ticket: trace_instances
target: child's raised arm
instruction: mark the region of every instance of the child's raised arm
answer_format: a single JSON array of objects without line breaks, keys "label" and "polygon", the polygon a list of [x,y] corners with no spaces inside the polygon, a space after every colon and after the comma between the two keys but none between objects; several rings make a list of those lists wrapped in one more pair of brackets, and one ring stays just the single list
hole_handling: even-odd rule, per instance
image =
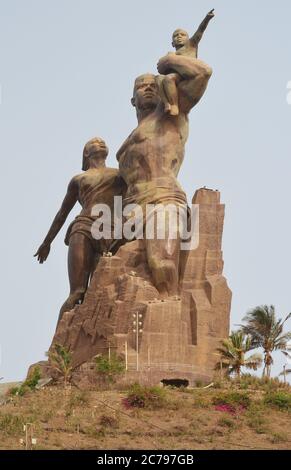
[{"label": "child's raised arm", "polygon": [[191,44],[195,46],[197,46],[201,39],[205,30],[206,30],[207,26],[211,19],[215,16],[214,11],[214,9],[212,9],[206,16],[199,26],[197,30],[194,34],[190,39]]}]

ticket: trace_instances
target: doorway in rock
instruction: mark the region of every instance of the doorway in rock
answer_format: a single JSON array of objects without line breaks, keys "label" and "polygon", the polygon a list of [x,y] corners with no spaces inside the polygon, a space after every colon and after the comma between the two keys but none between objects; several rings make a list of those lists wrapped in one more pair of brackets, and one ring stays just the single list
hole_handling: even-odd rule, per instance
[{"label": "doorway in rock", "polygon": [[164,386],[169,386],[179,388],[183,387],[184,388],[188,387],[189,385],[189,381],[185,379],[164,379],[160,381],[163,385]]}]

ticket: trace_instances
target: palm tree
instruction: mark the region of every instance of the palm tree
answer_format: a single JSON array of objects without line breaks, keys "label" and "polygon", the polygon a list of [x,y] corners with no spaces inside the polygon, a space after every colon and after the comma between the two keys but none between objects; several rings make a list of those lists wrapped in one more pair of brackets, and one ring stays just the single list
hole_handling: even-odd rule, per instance
[{"label": "palm tree", "polygon": [[284,320],[280,319],[276,319],[275,307],[272,305],[268,306],[263,304],[263,306],[259,306],[248,312],[243,319],[246,323],[246,325],[240,325],[244,333],[251,336],[252,349],[262,347],[264,351],[264,363],[263,376],[270,377],[271,371],[271,365],[273,364],[272,351],[279,350],[283,351],[286,350],[287,343],[291,338],[291,332],[283,333],[284,325],[287,320],[291,317],[291,313],[288,314]]},{"label": "palm tree", "polygon": [[284,378],[284,383],[288,382],[287,381],[287,380],[286,376],[290,374],[291,373],[291,369],[287,369],[286,366],[286,365],[283,366],[283,370],[279,375],[279,376],[283,376]]},{"label": "palm tree", "polygon": [[59,344],[54,344],[53,350],[52,350],[47,353],[50,362],[53,368],[60,374],[64,377],[64,384],[66,388],[67,383],[70,378],[73,369],[71,363],[72,365],[72,353],[63,346]]},{"label": "palm tree", "polygon": [[221,355],[221,361],[216,365],[216,369],[219,369],[221,367],[228,369],[228,373],[230,376],[234,372],[239,379],[241,372],[241,368],[245,367],[248,369],[256,370],[262,363],[262,358],[261,354],[256,353],[246,358],[245,354],[252,349],[251,338],[241,330],[235,332],[231,332],[231,334],[228,338],[221,341],[222,347],[218,348],[218,350]]},{"label": "palm tree", "polygon": [[[290,365],[291,363],[291,345],[289,344],[286,345],[286,350],[281,352],[285,355],[286,359],[287,357],[287,361]],[[286,364],[284,364],[283,369],[283,371],[278,375],[280,376],[284,376],[284,383],[286,383],[286,376],[290,374],[291,373],[291,369],[287,369]]]}]

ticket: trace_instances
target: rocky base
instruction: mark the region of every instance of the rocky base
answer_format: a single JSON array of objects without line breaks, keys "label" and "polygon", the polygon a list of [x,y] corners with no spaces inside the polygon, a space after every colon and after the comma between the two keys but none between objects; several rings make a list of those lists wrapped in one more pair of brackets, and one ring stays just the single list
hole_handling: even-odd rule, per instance
[{"label": "rocky base", "polygon": [[[231,293],[222,274],[223,264],[221,248],[224,214],[224,206],[220,204],[220,195],[216,191],[201,189],[195,193],[192,203],[199,204],[199,220],[200,236],[198,248],[190,252],[186,263],[180,296],[162,300],[151,281],[151,275],[147,265],[144,243],[140,240],[128,243],[120,248],[114,257],[102,257],[94,274],[82,305],[78,305],[71,311],[65,313],[57,328],[52,344],[59,343],[72,350],[75,381],[90,380],[92,373],[91,359],[98,354],[110,354],[114,352],[125,359],[127,369],[122,381],[127,382],[137,382],[150,385],[155,384],[164,379],[186,379],[191,385],[197,380],[208,381],[212,379],[214,366],[217,361],[216,349],[220,340],[229,335],[229,321],[231,298]],[[138,320],[141,324],[138,339],[133,322]]]}]

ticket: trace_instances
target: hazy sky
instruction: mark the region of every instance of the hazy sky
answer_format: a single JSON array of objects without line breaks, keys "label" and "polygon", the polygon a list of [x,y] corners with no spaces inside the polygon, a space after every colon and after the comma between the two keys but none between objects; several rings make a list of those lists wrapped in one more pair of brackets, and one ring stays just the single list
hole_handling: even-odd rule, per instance
[{"label": "hazy sky", "polygon": [[[67,249],[63,242],[66,226],[55,241],[47,262],[40,266],[32,256],[43,239],[66,191],[66,187],[72,176],[80,171],[83,145],[96,134],[105,139],[110,149],[109,166],[116,166],[115,154],[122,142],[136,125],[135,112],[130,103],[134,78],[144,72],[155,72],[158,59],[171,49],[171,33],[180,26],[192,33],[209,9],[216,7],[216,17],[209,26],[199,50],[200,57],[212,66],[214,72],[205,95],[190,117],[190,135],[179,179],[190,199],[197,188],[204,186],[220,190],[226,213],[223,245],[226,277],[233,292],[232,325],[238,324],[248,309],[261,304],[274,304],[280,317],[291,311],[290,290],[291,245],[290,194],[291,106],[287,104],[287,82],[291,80],[291,5],[290,1],[251,0],[185,0],[181,2],[170,0],[125,1],[75,0],[0,0],[0,80],[2,91],[2,102],[0,106],[1,196],[1,317],[0,340],[2,352],[0,374],[6,381],[24,378],[28,365],[43,358],[53,336],[59,309],[68,293],[66,262]],[[276,374],[282,369],[283,357],[280,352],[276,358]],[[68,223],[77,211],[69,216]]]}]

